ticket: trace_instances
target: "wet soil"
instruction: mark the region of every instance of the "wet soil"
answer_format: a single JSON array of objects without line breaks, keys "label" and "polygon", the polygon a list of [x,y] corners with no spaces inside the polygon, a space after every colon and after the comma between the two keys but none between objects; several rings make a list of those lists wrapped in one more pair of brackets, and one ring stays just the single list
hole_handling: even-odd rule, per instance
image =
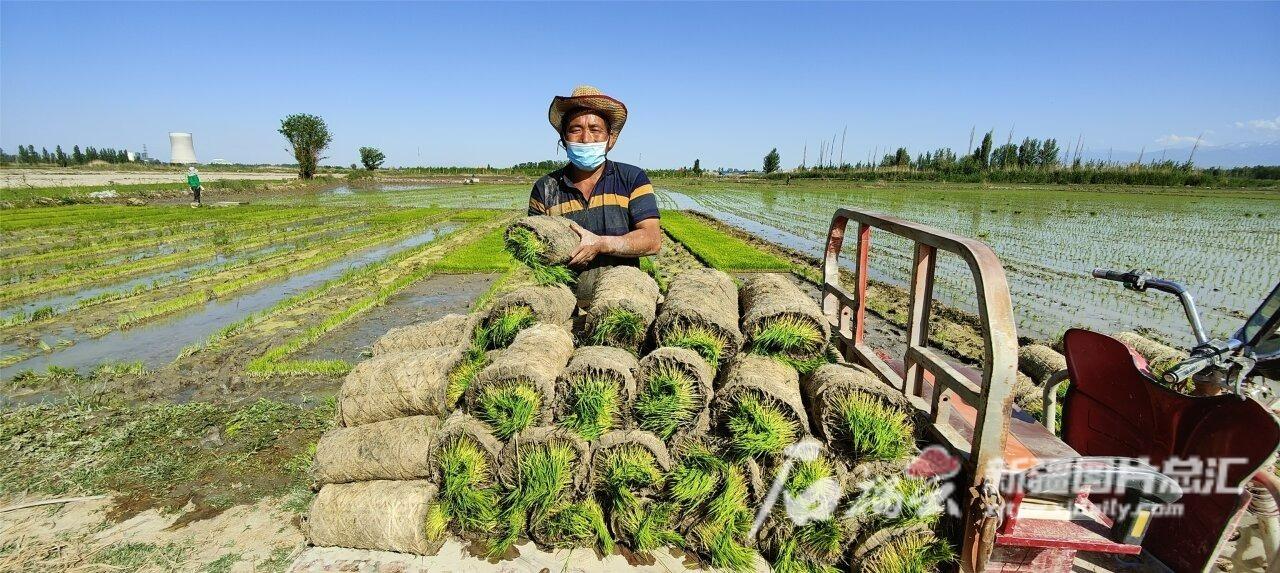
[{"label": "wet soil", "polygon": [[490,288],[500,275],[496,274],[472,275],[449,275],[441,274],[432,276],[406,288],[384,304],[358,319],[331,332],[304,352],[299,354],[297,358],[309,360],[324,360],[339,359],[354,363],[369,356],[374,342],[392,328],[430,321],[451,313],[466,314],[473,310],[473,303]]}]

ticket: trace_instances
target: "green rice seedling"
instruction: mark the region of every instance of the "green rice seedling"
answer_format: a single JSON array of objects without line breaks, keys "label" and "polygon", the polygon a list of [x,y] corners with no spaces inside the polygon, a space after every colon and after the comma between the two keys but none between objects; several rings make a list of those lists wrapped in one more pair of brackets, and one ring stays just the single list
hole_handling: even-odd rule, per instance
[{"label": "green rice seedling", "polygon": [[542,396],[528,384],[514,383],[506,385],[486,387],[477,401],[479,418],[490,425],[496,437],[502,440],[509,439],[515,434],[533,424],[534,419],[542,404]]},{"label": "green rice seedling", "polygon": [[837,402],[836,408],[841,421],[842,440],[858,461],[890,461],[902,459],[909,455],[914,445],[914,427],[908,420],[905,413],[884,404],[873,396],[860,392],[854,392]]},{"label": "green rice seedling", "polygon": [[662,345],[686,348],[696,352],[714,368],[720,363],[727,341],[720,335],[705,327],[696,325],[682,325],[674,328],[662,335]]},{"label": "green rice seedling", "polygon": [[512,228],[507,234],[505,241],[506,247],[515,259],[523,263],[529,267],[536,282],[543,285],[550,284],[566,284],[574,282],[575,278],[574,272],[564,265],[549,265],[542,261],[542,256],[545,252],[546,246],[531,230],[520,227]]},{"label": "green rice seedling", "polygon": [[436,503],[431,505],[428,509],[424,522],[425,537],[429,540],[436,541],[442,539],[446,531],[451,518],[449,511],[443,503]]},{"label": "green rice seedling", "polygon": [[820,563],[833,563],[838,561],[848,542],[848,532],[839,519],[835,518],[811,521],[797,527],[792,535],[796,545],[810,560]]},{"label": "green rice seedling", "polygon": [[790,315],[784,315],[767,322],[754,335],[752,341],[752,351],[759,354],[770,355],[782,354],[796,356],[819,354],[825,342],[821,331],[810,322]]},{"label": "green rice seedling", "polygon": [[596,323],[590,337],[592,344],[634,349],[640,345],[645,336],[646,322],[639,314],[625,309],[616,308],[611,310]]},{"label": "green rice seedling", "polygon": [[796,424],[775,407],[768,404],[753,395],[745,395],[734,404],[726,423],[730,448],[734,455],[743,458],[779,453],[787,446],[795,442],[798,430]]},{"label": "green rice seedling", "polygon": [[513,306],[504,310],[499,316],[492,318],[484,325],[482,333],[477,335],[479,340],[483,340],[483,346],[487,349],[494,349],[505,348],[511,344],[518,333],[536,322],[536,318],[530,308],[525,306]]},{"label": "green rice seedling", "polygon": [[676,368],[658,368],[650,377],[644,392],[637,397],[633,408],[640,428],[652,432],[665,440],[683,425],[687,424],[693,420],[699,397],[696,383],[685,373]]},{"label": "green rice seedling", "polygon": [[618,385],[606,378],[584,377],[571,382],[568,387],[570,407],[568,415],[561,420],[560,425],[577,433],[585,440],[594,440],[614,426],[615,417],[618,412],[620,400]]},{"label": "green rice seedling", "polygon": [[450,521],[455,521],[463,531],[486,531],[491,529],[496,519],[498,496],[490,485],[492,472],[487,458],[476,443],[469,439],[455,439],[441,448],[439,452],[441,499],[448,513],[446,524]]},{"label": "green rice seedling", "polygon": [[549,510],[546,517],[535,525],[539,533],[538,537],[548,542],[554,547],[579,547],[595,544],[605,554],[610,553],[614,544],[613,539],[605,523],[603,513],[598,504],[593,499],[560,505]]},{"label": "green rice seedling", "polygon": [[455,406],[474,380],[475,376],[487,365],[487,360],[483,351],[476,353],[468,351],[463,360],[449,372],[446,393],[446,400],[449,406]]},{"label": "green rice seedling", "polygon": [[862,563],[862,572],[867,573],[931,573],[938,570],[939,566],[956,560],[954,550],[945,542],[936,538],[932,534],[923,532],[912,532],[890,541],[883,546],[873,551]]},{"label": "green rice seedling", "polygon": [[799,542],[794,536],[782,541],[772,564],[773,573],[834,573],[838,570],[831,564],[816,562],[801,555],[798,549]]},{"label": "green rice seedling", "polygon": [[793,495],[798,495],[802,493],[812,485],[822,479],[834,476],[834,472],[827,458],[823,457],[818,457],[811,460],[803,460],[796,462],[792,468],[785,485],[787,492]]},{"label": "green rice seedling", "polygon": [[492,543],[490,555],[501,555],[512,546],[525,526],[528,518],[532,516],[535,528],[545,518],[549,510],[563,500],[572,483],[573,465],[580,462],[570,446],[562,444],[542,444],[533,446],[521,455],[518,465],[517,484],[503,498],[500,519],[506,526],[503,534]]},{"label": "green rice seedling", "polygon": [[703,512],[705,518],[695,530],[695,535],[714,567],[736,571],[750,570],[754,562],[754,552],[743,543],[752,521],[752,514],[747,505],[747,489],[745,477],[738,467],[727,466],[722,473],[723,480],[719,491],[707,502]]},{"label": "green rice seedling", "polygon": [[666,546],[682,547],[685,543],[684,538],[672,528],[676,506],[668,502],[637,503],[620,520],[625,533],[629,539],[632,549],[641,552],[651,551]]},{"label": "green rice seedling", "polygon": [[647,488],[660,489],[664,482],[664,477],[652,453],[645,448],[632,444],[628,444],[607,450],[599,466],[602,475],[601,484],[607,494],[614,495],[618,492],[629,492],[637,488]]},{"label": "green rice seedling", "polygon": [[707,446],[699,443],[691,445],[681,457],[679,462],[669,476],[667,490],[671,500],[687,509],[700,504],[709,498],[719,486],[727,464],[713,453]]}]

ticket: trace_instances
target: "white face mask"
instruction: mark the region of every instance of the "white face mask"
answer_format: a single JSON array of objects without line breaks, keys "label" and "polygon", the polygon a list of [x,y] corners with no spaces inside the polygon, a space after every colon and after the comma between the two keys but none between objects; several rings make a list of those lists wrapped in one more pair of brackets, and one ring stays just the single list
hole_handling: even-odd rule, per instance
[{"label": "white face mask", "polygon": [[575,166],[585,171],[591,171],[597,168],[605,159],[607,151],[607,142],[600,142],[598,143],[566,143],[566,152],[569,159]]}]

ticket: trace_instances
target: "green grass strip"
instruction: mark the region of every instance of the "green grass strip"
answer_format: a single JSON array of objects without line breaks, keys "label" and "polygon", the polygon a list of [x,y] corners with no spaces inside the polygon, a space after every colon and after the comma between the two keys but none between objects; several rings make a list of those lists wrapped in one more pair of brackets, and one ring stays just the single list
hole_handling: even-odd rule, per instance
[{"label": "green grass strip", "polygon": [[503,227],[498,227],[475,241],[456,249],[431,266],[440,273],[457,274],[507,271],[515,266],[516,262],[504,248]]},{"label": "green grass strip", "polygon": [[764,251],[742,239],[719,230],[693,216],[680,211],[663,211],[662,216],[662,225],[665,231],[681,243],[702,262],[707,265],[727,272],[740,271],[788,271],[793,266],[789,261]]}]

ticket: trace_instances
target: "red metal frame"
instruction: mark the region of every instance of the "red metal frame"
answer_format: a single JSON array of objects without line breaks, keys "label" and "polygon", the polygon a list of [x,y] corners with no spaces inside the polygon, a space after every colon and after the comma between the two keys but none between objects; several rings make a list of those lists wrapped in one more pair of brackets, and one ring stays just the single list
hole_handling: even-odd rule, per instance
[{"label": "red metal frame", "polygon": [[[839,350],[846,359],[866,366],[887,383],[905,394],[922,416],[929,420],[934,437],[964,457],[966,483],[958,485],[970,491],[994,487],[998,482],[1010,429],[1012,390],[1017,368],[1017,341],[1007,280],[1002,266],[994,252],[982,242],[882,214],[841,209],[835,213],[830,226],[824,261],[823,309],[837,334]],[[864,328],[870,242],[873,227],[914,241],[907,346],[902,358],[904,369],[901,376],[864,341]],[[928,324],[933,295],[934,274],[939,250],[955,254],[967,263],[977,289],[979,321],[985,331],[982,375],[973,381],[928,346]],[[967,504],[962,562],[967,570],[980,570],[990,552],[997,518],[983,514],[983,506]],[[848,222],[852,220],[858,225],[854,275],[855,293],[850,295],[841,284],[839,259]],[[953,408],[968,406],[970,427],[950,416]]]}]

